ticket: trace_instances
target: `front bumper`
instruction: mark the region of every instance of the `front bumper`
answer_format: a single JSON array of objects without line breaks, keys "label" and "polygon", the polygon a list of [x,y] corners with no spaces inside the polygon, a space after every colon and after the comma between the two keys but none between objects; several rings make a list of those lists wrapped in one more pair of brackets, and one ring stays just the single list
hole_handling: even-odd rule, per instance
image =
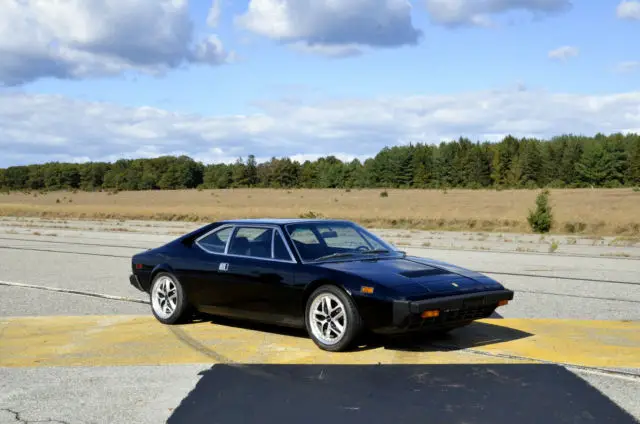
[{"label": "front bumper", "polygon": [[[465,324],[471,321],[489,317],[498,306],[500,301],[513,299],[514,291],[504,289],[441,297],[419,301],[393,301],[393,326],[402,331],[425,330],[452,327]],[[425,311],[431,311],[436,309],[440,315],[429,318],[422,318],[421,314]]]},{"label": "front bumper", "polygon": [[145,291],[142,286],[138,278],[135,274],[131,274],[129,278],[130,284],[134,287],[141,291]]}]

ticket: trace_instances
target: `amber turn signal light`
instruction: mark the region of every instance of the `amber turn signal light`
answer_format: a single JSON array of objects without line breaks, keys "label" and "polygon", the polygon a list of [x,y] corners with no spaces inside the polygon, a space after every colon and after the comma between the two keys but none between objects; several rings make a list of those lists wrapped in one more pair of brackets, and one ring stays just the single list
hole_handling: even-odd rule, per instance
[{"label": "amber turn signal light", "polygon": [[368,294],[372,294],[374,291],[373,287],[362,286],[361,288],[361,292],[364,293]]},{"label": "amber turn signal light", "polygon": [[498,302],[498,306],[503,306],[508,304],[510,302],[507,300],[502,300]]},{"label": "amber turn signal light", "polygon": [[440,313],[439,310],[429,310],[421,313],[421,317],[424,318],[431,318],[439,316]]}]

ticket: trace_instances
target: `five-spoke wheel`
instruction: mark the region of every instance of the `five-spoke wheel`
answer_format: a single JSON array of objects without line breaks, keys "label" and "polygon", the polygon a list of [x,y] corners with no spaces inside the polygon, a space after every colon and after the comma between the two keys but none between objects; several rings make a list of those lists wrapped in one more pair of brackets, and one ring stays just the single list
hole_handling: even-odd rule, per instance
[{"label": "five-spoke wheel", "polygon": [[360,333],[362,326],[361,318],[353,302],[344,291],[333,285],[325,285],[314,291],[309,298],[306,309],[306,325],[309,335],[320,348],[331,351],[340,351],[348,349]]},{"label": "five-spoke wheel", "polygon": [[161,322],[167,324],[172,324],[181,320],[186,316],[187,304],[183,289],[178,280],[171,274],[163,272],[156,275],[153,281],[150,292],[151,306],[154,316]]}]

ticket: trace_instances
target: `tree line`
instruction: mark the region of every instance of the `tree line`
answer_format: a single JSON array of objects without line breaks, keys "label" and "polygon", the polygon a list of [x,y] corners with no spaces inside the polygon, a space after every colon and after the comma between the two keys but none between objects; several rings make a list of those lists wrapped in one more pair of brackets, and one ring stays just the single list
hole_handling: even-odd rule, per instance
[{"label": "tree line", "polygon": [[617,134],[605,135],[599,133],[592,137],[567,134],[546,140],[507,136],[498,143],[474,142],[466,138],[434,145],[420,143],[384,148],[374,156],[362,162],[358,160],[344,162],[333,156],[326,156],[313,161],[298,162],[285,157],[258,163],[252,154],[244,161],[241,157],[234,163],[203,164],[187,156],[166,156],[148,159],[121,159],[114,162],[65,163],[53,162],[0,169],[0,188],[4,190],[52,190],[75,189],[90,191],[101,190],[136,190],[257,187],[268,188],[536,188],[620,187],[640,185],[640,134]]}]

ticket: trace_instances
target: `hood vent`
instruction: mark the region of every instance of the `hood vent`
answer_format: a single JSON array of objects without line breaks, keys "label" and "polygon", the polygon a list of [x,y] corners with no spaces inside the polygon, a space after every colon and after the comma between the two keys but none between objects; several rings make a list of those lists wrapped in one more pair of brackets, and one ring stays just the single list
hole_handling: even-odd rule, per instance
[{"label": "hood vent", "polygon": [[450,272],[442,269],[436,268],[426,268],[424,269],[414,270],[401,272],[400,275],[409,278],[419,278],[427,276],[450,274]]}]

